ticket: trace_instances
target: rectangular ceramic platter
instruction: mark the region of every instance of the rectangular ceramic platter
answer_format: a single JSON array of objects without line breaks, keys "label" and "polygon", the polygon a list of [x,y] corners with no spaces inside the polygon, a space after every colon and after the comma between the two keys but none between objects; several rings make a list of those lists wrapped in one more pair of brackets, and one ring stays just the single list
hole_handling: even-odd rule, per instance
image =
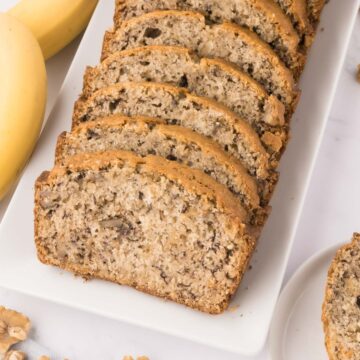
[{"label": "rectangular ceramic platter", "polygon": [[282,282],[290,251],[311,174],[323,133],[358,7],[358,0],[332,1],[325,7],[319,32],[313,47],[301,82],[302,98],[292,122],[292,138],[281,164],[281,178],[272,202],[272,214],[262,234],[257,252],[252,261],[252,270],[248,272],[242,285],[231,304],[232,310],[218,316],[210,316],[136,291],[130,288],[96,280],[87,282],[70,274],[42,264],[37,260],[33,237],[33,192],[35,179],[44,169],[52,169],[56,139],[60,132],[70,129],[73,104],[81,90],[83,73],[86,66],[98,64],[104,31],[112,25],[113,0],[102,0],[99,5],[87,30],[67,76],[56,104],[49,118],[35,152],[21,180],[0,228],[0,286],[103,315],[109,317],[240,354],[251,355],[259,352],[264,344],[275,305]]}]

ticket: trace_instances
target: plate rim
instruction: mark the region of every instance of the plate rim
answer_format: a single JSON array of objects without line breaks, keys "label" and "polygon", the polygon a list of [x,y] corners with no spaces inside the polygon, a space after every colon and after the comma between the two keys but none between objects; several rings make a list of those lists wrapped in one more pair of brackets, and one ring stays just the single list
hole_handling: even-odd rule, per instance
[{"label": "plate rim", "polygon": [[[289,318],[292,312],[293,307],[296,302],[291,300],[297,299],[303,288],[296,286],[304,282],[303,278],[308,270],[308,269],[313,267],[318,263],[329,257],[333,259],[338,249],[339,249],[348,242],[339,242],[339,243],[331,245],[322,249],[315,253],[303,262],[290,278],[282,290],[277,302],[271,324],[269,334],[269,346],[270,358],[273,360],[283,360],[282,345],[283,337],[287,327]],[[287,302],[294,304],[290,307],[287,306]],[[324,285],[324,297],[325,295],[325,283]]]}]

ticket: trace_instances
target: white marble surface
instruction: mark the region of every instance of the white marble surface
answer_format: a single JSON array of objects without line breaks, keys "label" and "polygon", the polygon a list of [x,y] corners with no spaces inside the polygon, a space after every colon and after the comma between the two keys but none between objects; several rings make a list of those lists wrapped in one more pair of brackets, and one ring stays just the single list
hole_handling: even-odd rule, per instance
[{"label": "white marble surface", "polygon": [[[297,233],[284,284],[304,260],[314,253],[323,248],[349,239],[353,231],[360,231],[360,96],[360,84],[355,81],[356,68],[360,61],[360,17],[359,15],[354,31],[323,142],[311,183],[300,224]],[[147,355],[153,360],[177,360],[192,359],[223,360],[248,359],[221,352],[182,340],[141,329],[80,311],[8,291],[0,289],[0,304],[22,311],[32,319],[34,328],[30,338],[47,349],[48,354],[55,355],[55,360],[67,357],[72,360],[103,360],[121,359],[124,354]],[[47,65],[49,80],[49,93],[48,112],[52,105],[78,44],[77,40],[54,58]],[[17,0],[3,0],[0,4],[0,12],[12,5]],[[270,359],[266,346],[264,350],[255,360],[266,360]],[[5,199],[0,205],[0,221],[5,210],[9,199]]]}]

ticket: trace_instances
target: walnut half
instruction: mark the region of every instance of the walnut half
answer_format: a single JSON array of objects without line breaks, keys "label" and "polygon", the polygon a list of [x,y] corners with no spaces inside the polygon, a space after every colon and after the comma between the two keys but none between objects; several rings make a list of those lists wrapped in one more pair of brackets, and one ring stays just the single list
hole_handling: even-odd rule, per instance
[{"label": "walnut half", "polygon": [[[0,357],[5,355],[11,346],[17,343],[26,339],[31,326],[30,320],[22,314],[13,310],[8,309],[0,305]],[[17,359],[16,356],[12,358]]]}]

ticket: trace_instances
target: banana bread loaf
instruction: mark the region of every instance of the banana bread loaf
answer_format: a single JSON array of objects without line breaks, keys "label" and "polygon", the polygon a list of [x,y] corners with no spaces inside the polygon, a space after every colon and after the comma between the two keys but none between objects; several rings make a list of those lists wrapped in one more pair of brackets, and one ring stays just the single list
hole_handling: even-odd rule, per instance
[{"label": "banana bread loaf", "polygon": [[255,239],[250,229],[244,225],[245,214],[239,203],[226,188],[201,172],[158,157],[140,158],[125,152],[106,152],[104,153],[84,154],[69,158],[67,163],[41,175],[36,182],[35,205],[35,240],[39,259],[44,263],[57,266],[88,278],[99,278],[130,286],[142,291],[178,302],[205,312],[216,314],[225,310],[245,271],[255,245]]},{"label": "banana bread loaf", "polygon": [[292,113],[296,105],[299,93],[297,89],[292,75],[268,45],[260,40],[255,34],[237,25],[228,23],[219,25],[206,25],[204,17],[200,14],[181,11],[158,11],[137,17],[125,22],[114,32],[106,32],[103,48],[103,59],[118,51],[151,45],[165,45],[186,47],[192,50],[201,57],[220,58],[235,64],[265,87],[267,91],[280,99],[284,104],[288,113]]}]

